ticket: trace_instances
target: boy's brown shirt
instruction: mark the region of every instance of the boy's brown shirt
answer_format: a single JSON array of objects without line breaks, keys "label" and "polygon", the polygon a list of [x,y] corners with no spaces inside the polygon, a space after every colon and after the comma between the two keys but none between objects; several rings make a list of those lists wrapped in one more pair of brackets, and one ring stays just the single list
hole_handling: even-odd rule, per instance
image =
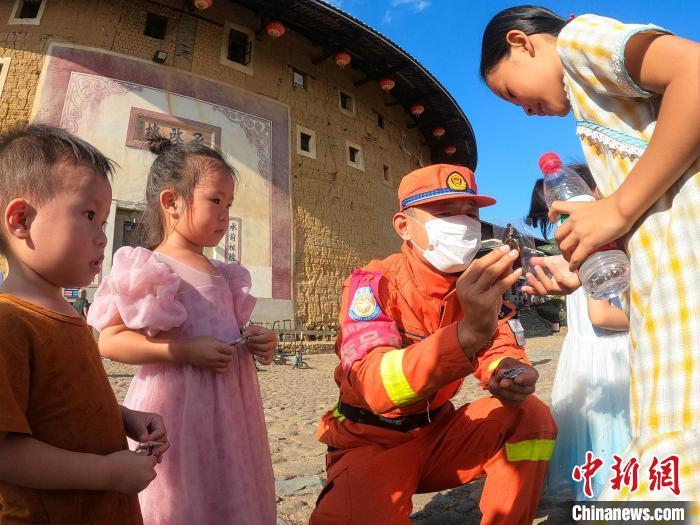
[{"label": "boy's brown shirt", "polygon": [[[102,365],[97,346],[83,317],[70,317],[37,306],[7,294],[0,294],[0,432],[27,434],[45,443],[71,451],[105,455],[128,448],[119,406]],[[0,482],[0,524],[38,523],[128,525],[142,523],[137,496],[108,491],[66,490],[56,491],[38,490]]]}]

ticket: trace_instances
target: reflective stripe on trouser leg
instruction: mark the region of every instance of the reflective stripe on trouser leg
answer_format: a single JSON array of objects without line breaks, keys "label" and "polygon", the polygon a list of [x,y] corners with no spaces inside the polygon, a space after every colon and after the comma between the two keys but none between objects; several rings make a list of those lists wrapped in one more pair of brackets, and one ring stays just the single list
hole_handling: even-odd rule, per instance
[{"label": "reflective stripe on trouser leg", "polygon": [[526,440],[514,443],[506,443],[505,446],[506,457],[509,462],[522,461],[526,460],[533,461],[548,461],[551,457],[554,450],[555,440],[549,439],[533,439],[531,440]]}]

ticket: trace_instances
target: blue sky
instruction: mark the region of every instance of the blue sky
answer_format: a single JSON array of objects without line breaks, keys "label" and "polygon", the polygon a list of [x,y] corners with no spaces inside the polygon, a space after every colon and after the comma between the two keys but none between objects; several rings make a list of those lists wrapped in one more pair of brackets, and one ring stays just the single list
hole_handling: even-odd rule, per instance
[{"label": "blue sky", "polygon": [[[483,29],[492,16],[502,9],[529,2],[487,0],[330,0],[335,4],[393,40],[415,57],[441,81],[462,107],[475,129],[479,159],[476,174],[480,192],[494,196],[498,201],[497,205],[482,210],[482,218],[502,224],[520,219],[527,213],[532,184],[539,175],[537,160],[543,152],[556,151],[565,161],[582,160],[583,156],[575,132],[575,117],[526,117],[521,109],[496,98],[479,78],[478,67]],[[696,0],[573,0],[568,2],[546,1],[539,3],[561,15],[593,13],[618,19],[630,23],[654,23],[686,38],[700,42],[700,3]]]}]

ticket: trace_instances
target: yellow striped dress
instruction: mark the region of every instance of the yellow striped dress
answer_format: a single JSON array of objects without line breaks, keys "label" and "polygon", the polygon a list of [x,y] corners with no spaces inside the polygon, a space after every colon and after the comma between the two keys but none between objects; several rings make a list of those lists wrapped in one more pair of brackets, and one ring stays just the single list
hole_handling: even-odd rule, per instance
[{"label": "yellow striped dress", "polygon": [[[638,490],[604,491],[601,500],[669,500],[700,501],[700,161],[699,157],[692,165],[641,219],[626,237],[627,249],[631,262],[631,285],[627,301],[630,316],[631,412],[632,442],[624,453],[622,466],[635,457],[640,464]],[[643,153],[654,131],[661,97],[647,92],[634,83],[626,71],[624,53],[627,42],[635,34],[645,31],[668,33],[657,26],[624,24],[615,20],[594,15],[583,15],[572,20],[561,32],[557,42],[557,50],[564,67],[564,84],[577,124],[577,130],[587,162],[602,194],[610,195],[621,185]],[[660,462],[672,455],[679,456],[680,494],[652,484],[650,471],[655,457]],[[699,505],[694,505],[693,512],[699,524]]]}]

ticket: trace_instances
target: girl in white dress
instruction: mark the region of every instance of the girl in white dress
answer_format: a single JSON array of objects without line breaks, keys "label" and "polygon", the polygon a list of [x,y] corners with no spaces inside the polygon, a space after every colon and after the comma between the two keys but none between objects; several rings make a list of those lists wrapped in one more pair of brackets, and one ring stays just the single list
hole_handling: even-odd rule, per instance
[{"label": "girl in white dress", "polygon": [[[587,296],[581,287],[566,297],[568,331],[561,350],[552,390],[552,410],[559,430],[555,450],[550,463],[547,488],[551,494],[560,494],[568,499],[582,500],[599,497],[610,476],[610,468],[614,463],[612,455],[622,455],[630,440],[629,407],[629,355],[628,320],[619,301],[596,301]],[[535,226],[539,226],[545,238],[552,226],[547,217],[547,206],[544,200],[541,178],[533,190],[530,212],[526,220]],[[591,492],[586,494],[584,483],[575,481],[571,475],[575,466],[584,464],[588,450],[597,458],[603,460],[603,465],[592,479]],[[569,165],[595,191],[595,184],[585,164]],[[530,287],[525,288],[531,292],[538,292]]]}]

